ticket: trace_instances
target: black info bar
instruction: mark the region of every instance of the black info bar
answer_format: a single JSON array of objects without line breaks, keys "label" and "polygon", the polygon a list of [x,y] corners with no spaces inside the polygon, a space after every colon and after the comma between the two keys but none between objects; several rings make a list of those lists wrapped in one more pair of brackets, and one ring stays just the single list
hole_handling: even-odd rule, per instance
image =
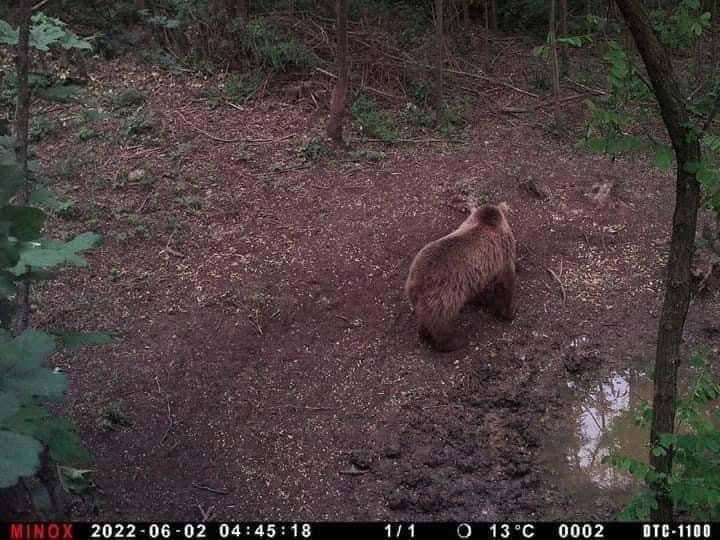
[{"label": "black info bar", "polygon": [[253,539],[273,540],[277,539],[350,540],[354,539],[371,540],[416,540],[474,539],[507,540],[552,539],[566,540],[587,539],[707,539],[716,538],[717,523],[670,523],[576,522],[293,522],[229,522],[21,522],[0,524],[0,540],[230,540]]}]

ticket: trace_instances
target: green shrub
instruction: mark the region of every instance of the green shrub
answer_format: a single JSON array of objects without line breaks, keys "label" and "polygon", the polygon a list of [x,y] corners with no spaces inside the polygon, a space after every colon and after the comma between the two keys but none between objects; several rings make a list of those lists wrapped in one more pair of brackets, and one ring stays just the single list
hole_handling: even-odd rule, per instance
[{"label": "green shrub", "polygon": [[392,117],[387,113],[379,109],[377,102],[372,98],[361,94],[353,103],[351,107],[351,111],[354,122],[362,133],[369,138],[378,138],[384,141],[391,141],[397,138],[397,134]]}]

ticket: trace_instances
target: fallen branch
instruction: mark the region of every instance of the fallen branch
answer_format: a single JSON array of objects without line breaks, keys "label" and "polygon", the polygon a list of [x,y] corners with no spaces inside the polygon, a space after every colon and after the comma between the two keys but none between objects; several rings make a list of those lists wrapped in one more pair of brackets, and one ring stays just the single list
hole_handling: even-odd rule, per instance
[{"label": "fallen branch", "polygon": [[273,143],[289,139],[295,135],[293,133],[277,139],[257,139],[247,138],[227,139],[218,137],[192,124],[180,111],[175,111],[181,120],[193,129],[198,132],[213,140],[224,143],[260,144]]},{"label": "fallen branch", "polygon": [[[390,99],[402,101],[404,98],[400,96],[396,96],[392,94],[386,92],[363,84],[361,84],[360,89],[365,90]],[[326,70],[318,67],[316,67],[315,70],[333,79],[337,79],[337,75]]]},{"label": "fallen branch", "polygon": [[384,139],[367,139],[351,138],[348,142],[357,143],[373,143],[396,144],[413,144],[436,143],[463,144],[464,141],[453,139],[440,139],[434,138],[412,139],[407,139],[401,138],[388,140]]},{"label": "fallen branch", "polygon": [[199,484],[193,483],[192,485],[194,488],[210,492],[215,494],[222,495],[227,495],[230,493],[229,491],[216,489],[211,487]]},{"label": "fallen branch", "polygon": [[564,285],[561,279],[562,273],[563,272],[562,267],[562,260],[559,271],[559,275],[554,272],[554,271],[547,266],[546,269],[557,283],[559,284],[561,292],[563,305],[566,301],[566,293]]},{"label": "fallen branch", "polygon": [[572,84],[592,94],[600,96],[608,96],[607,92],[598,89],[592,88],[576,81],[572,80],[567,80]]},{"label": "fallen branch", "polygon": [[32,6],[32,11],[37,11],[43,8],[50,0],[43,0]]},{"label": "fallen branch", "polygon": [[[504,113],[517,114],[530,113],[549,105],[553,104],[555,102],[552,100],[546,100],[527,108],[504,107],[499,111]],[[576,100],[588,96],[585,94],[574,94],[574,95],[563,98],[558,101],[561,103],[563,103]]]}]

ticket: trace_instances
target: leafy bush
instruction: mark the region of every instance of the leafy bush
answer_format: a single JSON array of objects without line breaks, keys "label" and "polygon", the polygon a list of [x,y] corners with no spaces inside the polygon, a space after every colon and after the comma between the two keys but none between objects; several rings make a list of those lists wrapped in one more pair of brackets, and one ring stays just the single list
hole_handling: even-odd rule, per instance
[{"label": "leafy bush", "polygon": [[135,88],[126,88],[113,95],[111,99],[113,107],[117,109],[131,108],[140,106],[145,103],[146,99],[147,99],[145,93]]},{"label": "leafy bush", "polygon": [[314,139],[300,146],[299,152],[306,161],[318,160],[330,156],[332,153],[331,149],[320,140]]},{"label": "leafy bush", "polygon": [[255,65],[276,72],[287,72],[312,66],[316,63],[316,56],[296,39],[291,36],[283,36],[278,29],[263,19],[256,19],[249,22],[244,30],[238,29],[243,40],[242,46]]},{"label": "leafy bush", "polygon": [[376,101],[372,98],[361,94],[352,104],[351,109],[353,120],[363,134],[370,138],[377,138],[387,141],[391,141],[397,138],[397,134],[392,117],[384,111],[380,110]]},{"label": "leafy bush", "polygon": [[256,93],[263,83],[263,80],[259,73],[255,72],[244,74],[233,74],[228,77],[224,84],[223,92],[226,99],[234,103],[247,101]]},{"label": "leafy bush", "polygon": [[[677,511],[684,512],[698,520],[717,520],[720,516],[720,409],[718,405],[720,398],[720,384],[711,377],[703,357],[697,354],[691,358],[690,363],[698,372],[691,389],[686,396],[677,402],[677,428],[674,434],[660,434],[659,445],[651,450],[656,455],[663,455],[670,451],[674,453],[673,471],[669,478],[653,469],[650,465],[629,457],[613,456],[608,459],[613,465],[628,472],[649,486],[658,481],[664,482],[668,488],[670,496]],[[622,514],[623,519],[646,520],[656,504],[654,492],[648,487],[634,498]],[[637,419],[641,424],[648,424],[651,418],[651,408],[647,404]]]},{"label": "leafy bush", "polygon": [[[62,463],[78,463],[88,458],[77,437],[66,421],[50,414],[44,405],[47,400],[60,398],[66,387],[65,375],[47,367],[47,359],[56,348],[56,338],[47,333],[30,329],[13,338],[7,329],[0,329],[0,488],[12,486],[22,477],[34,474],[39,469],[42,451],[47,448],[50,458]],[[92,233],[84,233],[67,242],[47,239],[40,236],[45,223],[45,213],[37,207],[12,205],[11,201],[25,181],[23,169],[15,159],[13,139],[7,137],[0,137],[0,176],[4,179],[0,189],[0,294],[5,307],[18,295],[17,285],[22,282],[53,278],[48,269],[63,264],[86,265],[79,253],[98,244],[99,237]],[[51,205],[52,200],[39,193],[35,198]]]}]

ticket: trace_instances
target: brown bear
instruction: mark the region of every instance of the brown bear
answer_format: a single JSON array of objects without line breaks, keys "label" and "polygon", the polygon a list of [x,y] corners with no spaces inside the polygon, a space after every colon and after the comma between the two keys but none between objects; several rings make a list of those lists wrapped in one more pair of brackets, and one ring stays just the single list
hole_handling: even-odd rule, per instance
[{"label": "brown bear", "polygon": [[466,344],[466,340],[453,332],[453,324],[463,306],[469,302],[479,302],[489,294],[497,314],[504,319],[512,319],[514,315],[515,269],[516,243],[508,221],[509,206],[505,203],[497,205],[487,205],[471,210],[470,216],[453,232],[428,244],[420,250],[413,260],[405,286],[405,292],[414,309],[419,325],[419,335],[439,351],[447,352],[459,349]]}]

